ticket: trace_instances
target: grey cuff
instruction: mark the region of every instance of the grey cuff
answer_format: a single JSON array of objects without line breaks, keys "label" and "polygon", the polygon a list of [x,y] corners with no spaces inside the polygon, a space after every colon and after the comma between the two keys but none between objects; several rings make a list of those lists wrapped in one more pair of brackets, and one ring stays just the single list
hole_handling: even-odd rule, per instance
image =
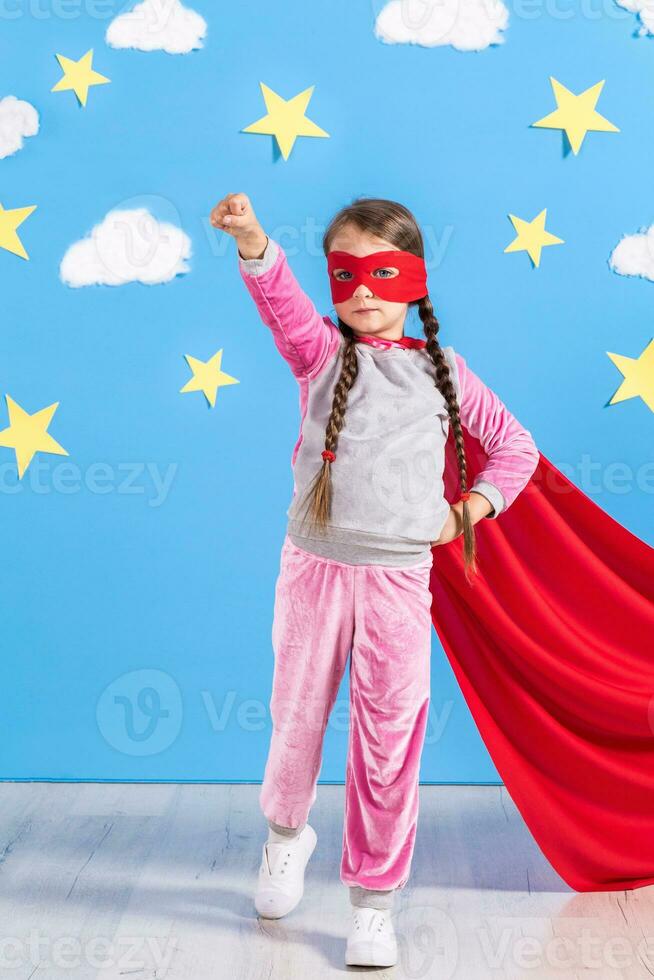
[{"label": "grey cuff", "polygon": [[383,890],[375,890],[367,889],[361,886],[349,886],[350,900],[351,905],[358,907],[370,907],[382,910],[393,908],[395,889]]},{"label": "grey cuff", "polygon": [[269,819],[268,822],[269,828],[281,836],[289,838],[295,838],[300,834],[306,825],[306,820],[296,828],[291,828],[281,825],[280,825]]},{"label": "grey cuff", "polygon": [[256,276],[261,275],[270,269],[274,264],[277,258],[279,247],[276,242],[268,236],[268,240],[262,258],[244,259],[237,250],[239,263],[243,271],[250,275]]},{"label": "grey cuff", "polygon": [[489,500],[494,509],[490,514],[486,515],[487,518],[492,519],[497,517],[506,507],[506,500],[497,486],[485,480],[478,480],[469,490],[475,491],[480,493]]}]

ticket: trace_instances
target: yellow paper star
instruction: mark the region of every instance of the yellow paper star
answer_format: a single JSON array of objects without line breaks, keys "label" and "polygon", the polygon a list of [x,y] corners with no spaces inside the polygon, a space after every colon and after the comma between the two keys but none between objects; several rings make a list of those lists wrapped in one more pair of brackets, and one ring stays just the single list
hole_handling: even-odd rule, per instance
[{"label": "yellow paper star", "polygon": [[648,407],[654,412],[654,337],[637,359],[608,352],[608,356],[623,375],[624,379],[608,404],[613,404],[634,397],[640,396]]},{"label": "yellow paper star", "polygon": [[535,266],[539,266],[542,248],[545,246],[563,243],[563,240],[545,230],[546,208],[530,222],[526,221],[511,214],[509,216],[517,233],[517,237],[504,249],[504,253],[524,250],[527,251]]},{"label": "yellow paper star", "polygon": [[308,88],[289,100],[285,100],[262,82],[260,84],[268,113],[241,131],[243,132],[274,135],[284,158],[287,161],[297,136],[329,137],[328,133],[306,118],[305,113],[315,85]]},{"label": "yellow paper star", "polygon": [[16,231],[16,230],[36,208],[36,205],[22,208],[7,210],[6,211],[0,203],[0,248],[4,249],[23,258],[28,259],[29,257]]},{"label": "yellow paper star", "polygon": [[18,467],[18,477],[22,477],[36,452],[43,452],[61,455],[70,455],[46,432],[59,403],[55,403],[31,415],[25,412],[7,393],[6,397],[10,426],[0,431],[0,446],[9,447],[15,450]]},{"label": "yellow paper star", "polygon": [[550,75],[550,80],[557,103],[557,109],[531,125],[537,127],[565,130],[573,152],[577,154],[588,131],[619,132],[618,127],[594,110],[605,80],[598,82],[577,96]]},{"label": "yellow paper star", "polygon": [[92,67],[93,49],[91,49],[77,62],[59,54],[56,55],[61,67],[64,71],[64,75],[51,90],[52,92],[68,90],[73,90],[82,106],[86,106],[88,91],[91,86],[109,83],[110,79],[96,72]]},{"label": "yellow paper star", "polygon": [[211,407],[215,405],[217,390],[220,386],[239,383],[239,381],[221,370],[221,364],[223,349],[221,349],[208,360],[204,362],[187,354],[184,355],[193,373],[193,377],[180,389],[180,393],[195,391],[203,391]]}]

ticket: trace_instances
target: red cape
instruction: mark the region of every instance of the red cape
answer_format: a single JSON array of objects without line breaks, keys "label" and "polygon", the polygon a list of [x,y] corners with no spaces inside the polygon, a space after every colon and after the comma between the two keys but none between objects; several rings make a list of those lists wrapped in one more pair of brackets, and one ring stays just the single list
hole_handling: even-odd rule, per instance
[{"label": "red cape", "polygon": [[[462,537],[445,546],[435,546],[431,582],[433,623],[481,736],[501,778],[543,854],[567,884],[577,891],[630,889],[654,884],[654,550],[607,514],[571,482],[541,452],[538,467],[527,486],[504,514],[475,524],[479,570],[472,587],[464,580]],[[459,498],[458,473],[451,430],[446,445],[445,494],[450,501]],[[488,458],[478,440],[463,428],[469,468],[469,486]]]}]

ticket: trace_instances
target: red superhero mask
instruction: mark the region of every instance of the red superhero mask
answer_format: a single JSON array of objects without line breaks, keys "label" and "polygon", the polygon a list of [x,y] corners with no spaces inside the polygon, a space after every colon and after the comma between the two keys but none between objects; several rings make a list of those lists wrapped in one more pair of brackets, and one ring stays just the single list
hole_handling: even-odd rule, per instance
[{"label": "red superhero mask", "polygon": [[[419,299],[427,295],[426,267],[423,259],[409,252],[400,250],[386,250],[372,253],[364,257],[358,257],[343,251],[330,251],[327,256],[329,276],[333,302],[341,302],[351,298],[359,283],[364,283],[378,298],[395,302],[408,302]],[[376,277],[372,275],[375,270],[389,267],[398,269],[398,274],[391,277]],[[333,274],[334,269],[344,270],[351,274],[351,278],[344,280],[335,278]]]}]

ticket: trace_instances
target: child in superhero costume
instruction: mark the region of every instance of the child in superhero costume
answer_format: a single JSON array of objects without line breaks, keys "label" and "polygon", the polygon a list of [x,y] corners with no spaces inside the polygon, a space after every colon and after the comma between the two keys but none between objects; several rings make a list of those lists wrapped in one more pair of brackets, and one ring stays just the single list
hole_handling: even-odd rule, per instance
[{"label": "child in superhero costume", "polygon": [[[237,237],[240,274],[300,386],[300,431],[292,456],[294,489],[276,589],[273,634],[275,665],[271,703],[273,733],[260,799],[270,830],[263,856],[272,915],[287,913],[302,896],[302,874],[280,902],[267,853],[303,841],[305,864],[316,842],[306,817],[315,798],[324,731],[350,651],[350,720],[341,878],[359,915],[348,940],[347,963],[393,964],[392,925],[382,916],[408,878],[417,824],[418,772],[429,699],[430,628],[434,625],[492,760],[540,848],[565,881],[577,891],[633,888],[654,883],[654,551],[600,509],[539,452],[532,437],[452,347],[441,348],[427,285],[422,238],[414,217],[397,202],[359,200],[337,213],[322,239],[338,323],[319,314],[296,281],[280,245],[262,231],[244,194],[229,195],[213,210],[212,222]],[[403,324],[409,306],[417,306],[426,339],[404,337]],[[375,958],[369,935],[380,915],[382,956]]]}]

